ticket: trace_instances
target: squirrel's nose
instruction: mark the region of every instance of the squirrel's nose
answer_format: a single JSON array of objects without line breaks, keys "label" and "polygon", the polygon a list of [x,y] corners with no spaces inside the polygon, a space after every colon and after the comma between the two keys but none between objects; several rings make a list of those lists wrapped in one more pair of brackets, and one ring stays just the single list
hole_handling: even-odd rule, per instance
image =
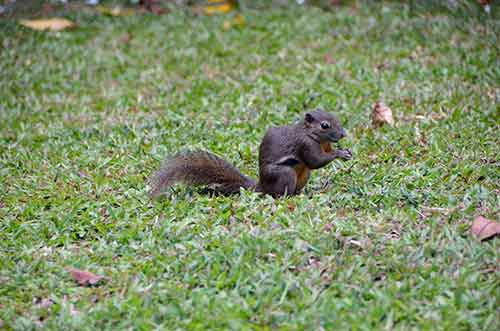
[{"label": "squirrel's nose", "polygon": [[341,139],[347,136],[347,134],[345,130],[343,129],[341,129],[340,134],[340,139]]}]

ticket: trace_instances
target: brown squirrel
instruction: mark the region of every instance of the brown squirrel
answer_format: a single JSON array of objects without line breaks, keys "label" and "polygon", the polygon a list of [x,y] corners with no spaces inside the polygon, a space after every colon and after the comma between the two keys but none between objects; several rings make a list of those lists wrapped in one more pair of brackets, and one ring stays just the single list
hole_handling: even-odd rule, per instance
[{"label": "brown squirrel", "polygon": [[181,153],[168,160],[149,180],[152,188],[149,194],[153,197],[157,197],[167,188],[177,182],[182,182],[193,185],[210,185],[216,193],[229,194],[238,193],[241,188],[269,194],[275,197],[298,194],[308,181],[311,169],[320,169],[335,159],[350,160],[352,155],[349,149],[332,150],[330,143],[335,143],[347,135],[337,118],[332,114],[319,109],[305,114],[303,120],[294,125],[269,128],[260,145],[259,152],[259,178],[258,182],[244,175],[234,166],[222,159],[210,153],[203,151],[194,151]]}]

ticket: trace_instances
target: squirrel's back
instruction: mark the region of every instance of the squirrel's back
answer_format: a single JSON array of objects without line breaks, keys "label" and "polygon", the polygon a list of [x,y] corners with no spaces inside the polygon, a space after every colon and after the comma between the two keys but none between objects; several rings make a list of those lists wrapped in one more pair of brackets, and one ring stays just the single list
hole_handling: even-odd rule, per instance
[{"label": "squirrel's back", "polygon": [[302,130],[296,126],[279,126],[268,129],[259,147],[259,165],[270,164],[278,164],[281,160],[295,156],[298,147],[297,143],[299,142],[304,134]]}]

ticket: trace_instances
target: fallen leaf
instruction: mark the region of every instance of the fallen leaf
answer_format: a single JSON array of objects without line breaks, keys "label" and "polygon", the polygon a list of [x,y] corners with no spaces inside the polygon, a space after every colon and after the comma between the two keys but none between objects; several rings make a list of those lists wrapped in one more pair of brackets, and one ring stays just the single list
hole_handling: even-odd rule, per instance
[{"label": "fallen leaf", "polygon": [[122,43],[129,43],[132,39],[132,35],[128,33],[125,33],[119,37],[119,41]]},{"label": "fallen leaf", "polygon": [[392,112],[393,111],[382,102],[378,101],[380,102],[376,102],[373,108],[372,113],[372,123],[375,127],[379,127],[384,125],[386,124],[393,125],[394,123]]},{"label": "fallen leaf", "polygon": [[71,21],[66,19],[58,18],[54,18],[50,19],[28,20],[20,20],[20,24],[24,26],[28,27],[32,29],[41,31],[44,30],[59,31],[65,29],[74,27],[76,25]]},{"label": "fallen leaf", "polygon": [[154,14],[156,15],[160,15],[165,14],[169,12],[169,10],[158,5],[154,6],[151,6],[150,10],[149,11]]},{"label": "fallen leaf", "polygon": [[234,10],[235,8],[233,1],[210,0],[208,0],[206,5],[202,6],[197,6],[192,9],[196,13],[201,13],[207,15],[225,14],[230,12]]},{"label": "fallen leaf", "polygon": [[325,53],[324,58],[325,63],[330,64],[335,64],[335,60],[333,56],[330,54],[326,54]]},{"label": "fallen leaf", "polygon": [[84,286],[89,285],[93,285],[97,284],[100,280],[105,279],[106,279],[106,277],[94,274],[90,272],[77,269],[73,268],[68,268],[67,270],[71,275],[74,280],[80,285]]},{"label": "fallen leaf", "polygon": [[166,8],[162,7],[159,2],[161,2],[158,0],[140,0],[139,3],[140,6],[143,11],[147,11],[152,13],[156,15],[161,15],[169,12],[170,11]]},{"label": "fallen leaf", "polygon": [[474,220],[471,227],[471,231],[472,235],[482,241],[493,237],[500,234],[500,223],[486,218],[482,216],[477,216]]},{"label": "fallen leaf", "polygon": [[233,10],[234,8],[234,6],[230,3],[220,3],[222,4],[214,5],[210,5],[205,7],[205,10],[204,10],[207,15],[210,15],[222,13],[227,13]]},{"label": "fallen leaf", "polygon": [[135,10],[131,8],[122,7],[120,6],[109,7],[98,5],[100,6],[96,6],[96,10],[102,14],[110,16],[116,16],[114,17],[121,16],[131,16],[135,14]]}]

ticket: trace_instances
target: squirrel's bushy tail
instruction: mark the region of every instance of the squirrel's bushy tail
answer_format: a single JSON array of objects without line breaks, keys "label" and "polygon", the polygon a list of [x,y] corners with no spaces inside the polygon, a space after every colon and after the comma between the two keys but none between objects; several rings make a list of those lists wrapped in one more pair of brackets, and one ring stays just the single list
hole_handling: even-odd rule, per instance
[{"label": "squirrel's bushy tail", "polygon": [[150,192],[151,197],[156,198],[167,188],[178,182],[182,182],[193,185],[208,185],[217,192],[224,194],[230,194],[239,192],[240,188],[252,189],[256,187],[256,182],[252,179],[244,175],[235,167],[226,161],[210,153],[203,151],[190,151],[181,153],[166,161],[160,169],[148,179],[152,188]]}]

